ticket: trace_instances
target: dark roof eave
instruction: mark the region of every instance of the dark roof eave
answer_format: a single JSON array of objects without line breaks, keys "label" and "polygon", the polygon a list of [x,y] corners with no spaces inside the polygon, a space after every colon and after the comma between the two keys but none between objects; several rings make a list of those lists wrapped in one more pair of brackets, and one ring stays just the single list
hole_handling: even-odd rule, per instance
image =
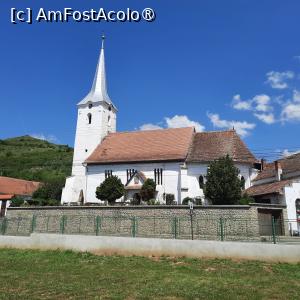
[{"label": "dark roof eave", "polygon": [[264,196],[278,194],[278,195],[282,194],[284,194],[278,191],[264,193],[264,192],[256,194],[253,194],[249,193],[246,191],[249,196],[252,197]]},{"label": "dark roof eave", "polygon": [[[197,160],[192,159],[190,160],[186,160],[187,163],[209,163],[213,160]],[[237,163],[244,163],[252,165],[255,163],[257,163],[257,161],[253,160],[254,161],[238,160],[233,159],[234,162]],[[216,160],[218,159],[217,157]]]},{"label": "dark roof eave", "polygon": [[92,161],[85,161],[85,164],[90,165],[110,165],[125,164],[144,163],[153,163],[172,162],[184,162],[185,160],[185,158],[177,158],[175,159],[169,159],[151,160],[142,160],[128,161],[130,160],[124,161],[110,161],[106,162]]}]

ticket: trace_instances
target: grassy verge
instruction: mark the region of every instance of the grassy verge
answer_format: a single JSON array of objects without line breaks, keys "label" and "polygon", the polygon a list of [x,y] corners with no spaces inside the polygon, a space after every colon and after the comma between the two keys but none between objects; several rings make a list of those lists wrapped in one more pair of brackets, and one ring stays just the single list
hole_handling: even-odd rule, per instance
[{"label": "grassy verge", "polygon": [[112,257],[95,256],[87,253],[82,253],[51,251],[26,251],[6,249],[0,249],[0,299],[123,299],[300,299],[300,264],[296,265],[241,261],[181,259],[170,258]]}]

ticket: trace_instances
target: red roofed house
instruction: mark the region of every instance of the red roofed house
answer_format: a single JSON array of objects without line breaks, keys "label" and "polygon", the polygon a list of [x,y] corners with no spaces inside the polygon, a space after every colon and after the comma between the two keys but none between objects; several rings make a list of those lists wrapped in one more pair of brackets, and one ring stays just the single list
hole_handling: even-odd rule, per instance
[{"label": "red roofed house", "polygon": [[228,154],[232,157],[240,172],[240,176],[244,178],[246,187],[250,187],[252,178],[256,177],[257,171],[254,167],[256,159],[234,130],[215,132],[204,132],[196,133],[193,127],[152,130],[148,131],[116,132],[116,119],[117,109],[107,94],[104,54],[104,47],[103,42],[92,87],[89,93],[78,104],[78,111],[72,171],[72,176],[67,179],[62,195],[62,203],[80,202],[83,194],[84,202],[100,203],[95,194],[96,189],[108,176],[115,175],[121,179],[125,186],[127,192],[125,198],[119,201],[131,200],[138,197],[139,191],[144,181],[148,178],[155,180],[157,187],[157,200],[164,203],[166,194],[174,194],[176,202],[180,204],[186,196],[204,200],[202,187],[209,162]]},{"label": "red roofed house", "polygon": [[282,204],[287,206],[288,219],[290,220],[290,230],[300,232],[300,158],[300,153],[298,153],[268,164],[262,163],[262,170],[253,181],[251,187],[246,190],[249,195],[255,198],[256,203]]},{"label": "red roofed house", "polygon": [[6,209],[9,205],[9,200],[10,200],[15,196],[21,196],[26,198],[31,197],[33,193],[37,190],[40,184],[39,182],[25,180],[7,177],[0,176],[0,195],[1,209],[0,214],[2,217],[5,213]]}]

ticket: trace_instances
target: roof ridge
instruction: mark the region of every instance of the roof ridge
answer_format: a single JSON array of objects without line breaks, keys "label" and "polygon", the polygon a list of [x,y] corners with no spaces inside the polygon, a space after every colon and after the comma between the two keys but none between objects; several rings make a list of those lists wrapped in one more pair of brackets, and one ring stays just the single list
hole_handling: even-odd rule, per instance
[{"label": "roof ridge", "polygon": [[235,130],[231,129],[227,129],[229,130],[214,130],[210,131],[196,132],[198,134],[203,134],[216,133],[220,133],[231,132],[235,132]]},{"label": "roof ridge", "polygon": [[176,130],[189,129],[194,129],[194,127],[192,126],[188,127],[184,127],[174,128],[163,128],[159,129],[145,130],[139,130],[127,131],[123,131],[119,132],[109,133],[109,135],[113,135],[130,134],[134,133],[149,132],[166,131]]}]

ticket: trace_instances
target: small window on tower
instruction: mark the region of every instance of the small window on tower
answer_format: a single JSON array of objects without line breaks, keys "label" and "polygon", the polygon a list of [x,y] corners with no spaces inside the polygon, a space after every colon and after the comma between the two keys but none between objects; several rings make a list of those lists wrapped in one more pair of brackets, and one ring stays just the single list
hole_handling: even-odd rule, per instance
[{"label": "small window on tower", "polygon": [[92,115],[90,112],[88,115],[88,124],[91,124],[92,120]]},{"label": "small window on tower", "polygon": [[111,111],[111,106],[109,104],[108,110]]},{"label": "small window on tower", "polygon": [[93,105],[91,102],[88,106],[89,110],[90,109],[94,106]]}]

